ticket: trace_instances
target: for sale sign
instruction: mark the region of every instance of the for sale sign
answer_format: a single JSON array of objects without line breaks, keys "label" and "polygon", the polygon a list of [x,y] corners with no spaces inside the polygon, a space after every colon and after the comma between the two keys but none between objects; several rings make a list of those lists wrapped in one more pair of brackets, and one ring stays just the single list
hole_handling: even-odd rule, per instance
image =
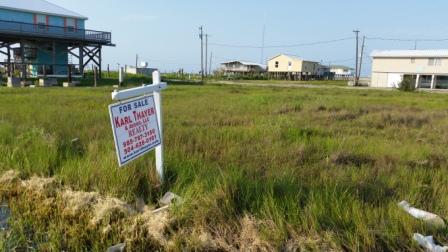
[{"label": "for sale sign", "polygon": [[117,155],[120,167],[141,156],[150,151],[161,144],[160,132],[158,125],[156,109],[154,99],[152,95],[150,96],[145,96],[119,103],[113,104],[109,106],[111,122],[113,131]]}]

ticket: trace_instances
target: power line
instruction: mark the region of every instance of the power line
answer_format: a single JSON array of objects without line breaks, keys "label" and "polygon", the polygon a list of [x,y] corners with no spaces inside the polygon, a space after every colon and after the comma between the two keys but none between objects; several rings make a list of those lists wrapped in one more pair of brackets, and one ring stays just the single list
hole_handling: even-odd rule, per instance
[{"label": "power line", "polygon": [[351,61],[350,62],[355,60],[355,58],[351,58],[347,59],[342,59],[332,60],[328,60],[325,62],[339,63],[343,62],[347,62]]},{"label": "power line", "polygon": [[265,43],[265,39],[266,25],[263,25],[262,34],[261,52],[260,63],[261,64],[263,64],[264,60],[264,53]]},{"label": "power line", "polygon": [[233,44],[217,43],[209,43],[210,45],[219,47],[238,48],[262,49],[273,48],[292,48],[297,47],[310,46],[317,45],[334,43],[344,41],[351,40],[355,37],[348,37],[344,38],[330,40],[302,43],[295,44],[281,45],[261,46],[249,45],[237,45]]},{"label": "power line", "polygon": [[377,37],[366,37],[367,40],[372,40],[389,41],[406,42],[441,42],[448,41],[448,38],[434,39],[409,39],[395,38]]}]

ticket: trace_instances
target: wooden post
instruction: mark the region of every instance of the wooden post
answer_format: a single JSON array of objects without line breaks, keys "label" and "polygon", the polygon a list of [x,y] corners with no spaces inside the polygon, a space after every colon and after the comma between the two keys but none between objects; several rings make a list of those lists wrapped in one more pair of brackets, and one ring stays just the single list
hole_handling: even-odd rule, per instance
[{"label": "wooden post", "polygon": [[81,45],[79,48],[79,68],[81,76],[85,77],[84,76],[84,53],[83,48]]},{"label": "wooden post", "polygon": [[94,76],[94,87],[97,87],[98,71],[98,68],[96,67],[95,66],[93,70]]},{"label": "wooden post", "polygon": [[108,63],[107,68],[107,78],[110,78],[110,67]]},{"label": "wooden post", "polygon": [[69,86],[72,82],[72,70],[71,65],[68,65],[68,80]]}]

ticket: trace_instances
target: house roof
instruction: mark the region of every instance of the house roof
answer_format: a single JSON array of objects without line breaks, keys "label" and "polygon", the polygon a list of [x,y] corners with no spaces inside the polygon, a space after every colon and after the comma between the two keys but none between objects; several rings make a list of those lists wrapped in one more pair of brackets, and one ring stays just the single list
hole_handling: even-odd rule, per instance
[{"label": "house roof", "polygon": [[352,68],[347,66],[341,65],[331,65],[330,68],[333,69],[338,69],[351,70],[355,70]]},{"label": "house roof", "polygon": [[267,60],[271,60],[280,56],[285,56],[291,59],[296,60],[304,60],[298,56],[285,54],[279,54],[275,56],[270,58],[270,59]]},{"label": "house roof", "polygon": [[448,57],[448,49],[436,49],[432,50],[387,50],[379,51],[381,50],[376,50],[371,53],[371,57],[376,58],[421,58],[436,57],[434,58],[440,57],[444,57],[442,58]]},{"label": "house roof", "polygon": [[315,63],[320,63],[316,61],[306,60],[298,56],[285,54],[279,54],[267,60],[269,61],[280,56],[285,56],[291,59],[292,60],[303,61]]},{"label": "house roof", "polygon": [[52,15],[57,16],[68,17],[87,20],[88,18],[84,16],[72,11],[59,6],[49,2],[45,0],[0,0],[0,9],[7,9],[11,10],[28,12],[47,15]]},{"label": "house roof", "polygon": [[258,66],[262,68],[264,68],[267,66],[257,63],[245,61],[241,61],[235,60],[234,61],[230,61],[221,63],[222,64],[239,63],[243,65],[254,66]]}]

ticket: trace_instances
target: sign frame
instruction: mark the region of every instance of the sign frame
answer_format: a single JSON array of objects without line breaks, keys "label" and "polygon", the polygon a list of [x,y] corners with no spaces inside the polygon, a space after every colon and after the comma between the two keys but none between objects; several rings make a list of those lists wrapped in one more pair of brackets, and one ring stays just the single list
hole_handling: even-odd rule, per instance
[{"label": "sign frame", "polygon": [[152,98],[153,101],[152,104],[155,110],[156,108],[154,95],[144,95],[130,99],[109,105],[109,109],[111,124],[113,132],[114,139],[119,166],[121,167],[125,166],[135,160],[156,148],[162,143],[160,130],[158,122],[159,120],[156,112],[154,116],[156,117],[157,135],[159,138],[157,143],[151,145],[144,150],[128,159],[124,160],[121,154],[119,145],[121,144],[118,141],[117,130],[114,124],[114,120],[113,113],[112,109],[119,106],[123,106],[123,104],[136,102],[148,98]]},{"label": "sign frame", "polygon": [[118,101],[124,101],[128,99],[136,97],[141,96],[153,95],[155,106],[160,139],[160,144],[155,147],[155,154],[156,168],[161,184],[164,180],[164,164],[163,147],[164,149],[163,133],[162,98],[161,91],[167,88],[167,83],[161,82],[161,77],[159,71],[154,71],[152,75],[153,83],[152,85],[148,85],[144,84],[139,87],[123,90],[114,90],[111,95],[113,100]]}]

